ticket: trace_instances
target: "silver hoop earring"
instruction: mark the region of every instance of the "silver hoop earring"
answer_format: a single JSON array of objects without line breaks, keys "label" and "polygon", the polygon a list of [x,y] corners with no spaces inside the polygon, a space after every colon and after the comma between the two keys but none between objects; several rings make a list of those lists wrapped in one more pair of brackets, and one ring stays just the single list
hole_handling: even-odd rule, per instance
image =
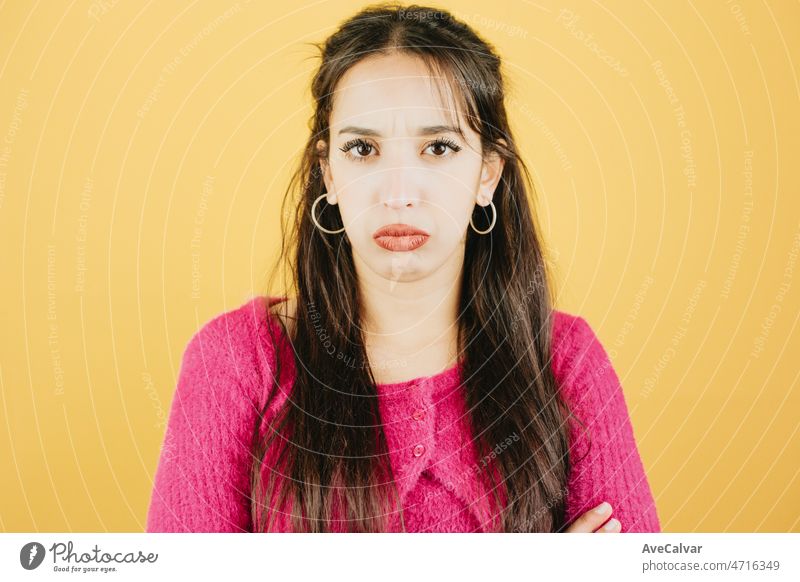
[{"label": "silver hoop earring", "polygon": [[312,220],[318,229],[322,231],[331,234],[341,233],[346,229],[343,227],[338,230],[330,230],[322,226],[317,220],[315,214],[315,209],[318,203],[328,193],[324,193],[317,197],[312,205],[311,210],[311,216]]},{"label": "silver hoop earring", "polygon": [[492,201],[490,201],[490,205],[492,209],[493,213],[491,223],[488,229],[483,231],[476,229],[472,221],[472,216],[470,216],[470,224],[475,231],[480,234],[486,234],[490,232],[494,227],[496,222],[497,214],[496,209]]}]

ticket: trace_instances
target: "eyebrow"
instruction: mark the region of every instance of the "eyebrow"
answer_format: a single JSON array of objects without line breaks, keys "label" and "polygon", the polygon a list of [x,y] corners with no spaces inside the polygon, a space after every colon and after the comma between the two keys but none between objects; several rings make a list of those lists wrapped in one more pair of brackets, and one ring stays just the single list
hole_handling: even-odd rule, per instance
[{"label": "eyebrow", "polygon": [[[425,126],[418,128],[416,135],[422,136],[445,133],[452,133],[463,137],[463,133],[456,127],[449,125],[433,125],[431,126]],[[373,129],[355,126],[346,126],[339,131],[338,135],[346,133],[361,135],[371,137],[384,137],[381,133]]]}]

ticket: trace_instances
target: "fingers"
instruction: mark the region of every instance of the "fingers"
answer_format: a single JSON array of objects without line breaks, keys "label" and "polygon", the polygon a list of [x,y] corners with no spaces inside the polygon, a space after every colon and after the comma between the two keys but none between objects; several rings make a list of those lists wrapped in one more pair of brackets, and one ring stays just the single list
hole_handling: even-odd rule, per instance
[{"label": "fingers", "polygon": [[596,530],[594,533],[620,533],[621,529],[621,523],[616,519],[612,518],[604,525]]},{"label": "fingers", "polygon": [[[576,519],[566,531],[566,533],[592,533],[606,522],[612,513],[612,506],[607,502],[603,502],[602,504],[586,512]],[[618,524],[618,520],[612,520]],[[613,533],[613,529],[608,533]]]}]

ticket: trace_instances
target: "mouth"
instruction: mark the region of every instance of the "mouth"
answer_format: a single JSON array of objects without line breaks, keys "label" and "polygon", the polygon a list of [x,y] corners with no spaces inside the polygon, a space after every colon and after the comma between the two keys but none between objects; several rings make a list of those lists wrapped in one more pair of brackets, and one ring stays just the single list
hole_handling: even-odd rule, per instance
[{"label": "mouth", "polygon": [[378,229],[373,235],[373,239],[377,245],[387,250],[397,252],[405,252],[414,250],[420,247],[426,243],[430,235],[425,231],[409,225],[403,224],[391,224]]}]

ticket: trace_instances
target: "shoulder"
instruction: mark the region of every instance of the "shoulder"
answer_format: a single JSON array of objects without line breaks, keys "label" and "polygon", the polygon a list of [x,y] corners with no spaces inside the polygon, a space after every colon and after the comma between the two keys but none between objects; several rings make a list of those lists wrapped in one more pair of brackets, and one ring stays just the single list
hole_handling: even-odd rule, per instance
[{"label": "shoulder", "polygon": [[554,374],[566,393],[584,392],[590,389],[595,396],[602,396],[605,389],[619,389],[619,381],[605,347],[592,327],[585,318],[554,309],[552,324],[552,366]]},{"label": "shoulder", "polygon": [[241,355],[249,350],[257,344],[259,339],[265,335],[268,322],[267,317],[268,297],[259,296],[250,299],[234,308],[222,312],[205,321],[189,341],[189,346],[204,350],[206,347],[211,354],[219,351],[233,355]]},{"label": "shoulder", "polygon": [[588,331],[592,331],[588,323],[583,317],[559,310],[553,309],[552,324],[553,328],[552,332],[553,346],[554,351],[563,351],[569,348],[570,344],[577,338],[584,336]]},{"label": "shoulder", "polygon": [[595,342],[599,344],[599,340],[591,326],[583,317],[558,310],[553,310],[552,323],[552,351],[553,363],[555,367],[562,367],[566,363],[574,364],[576,358],[580,358],[587,347],[594,347]]},{"label": "shoulder", "polygon": [[231,309],[226,310],[207,320],[189,340],[183,356],[181,376],[193,375],[201,377],[205,386],[214,383],[223,385],[236,383],[248,392],[249,396],[256,397],[265,379],[271,372],[275,353],[270,327],[274,327],[268,309],[278,298],[258,295]]}]

